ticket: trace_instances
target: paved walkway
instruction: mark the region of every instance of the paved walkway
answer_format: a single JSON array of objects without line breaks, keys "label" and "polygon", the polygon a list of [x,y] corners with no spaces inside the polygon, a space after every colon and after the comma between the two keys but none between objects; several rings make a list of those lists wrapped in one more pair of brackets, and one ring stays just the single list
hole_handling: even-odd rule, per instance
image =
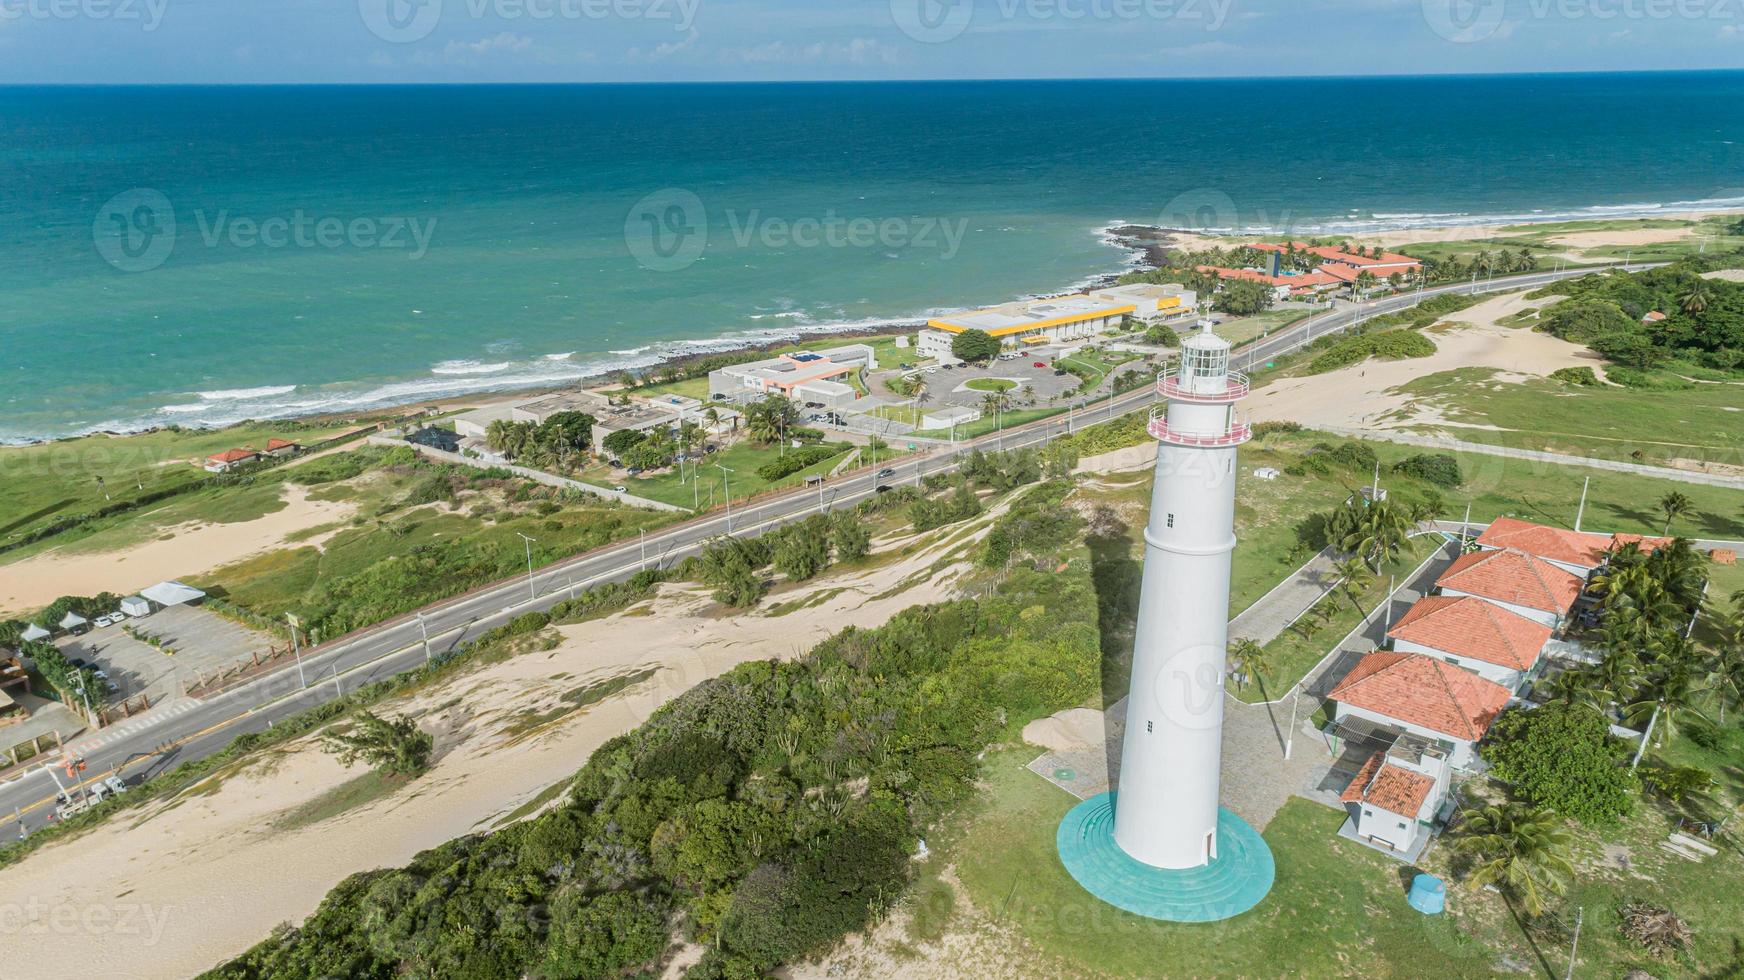
[{"label": "paved walkway", "polygon": [[1431,448],[1445,449],[1560,465],[1577,466],[1646,476],[1673,481],[1744,490],[1744,477],[1718,475],[1679,469],[1469,442],[1445,436],[1431,436],[1384,429],[1355,429],[1318,425],[1317,430],[1353,437]]},{"label": "paved walkway", "polygon": [[372,444],[396,447],[409,446],[422,455],[446,462],[483,470],[505,469],[535,482],[563,489],[575,489],[609,500],[619,501],[633,506],[679,513],[689,513],[688,509],[628,493],[619,493],[605,487],[510,463],[494,463],[421,445],[414,445],[404,440],[385,435],[372,435],[367,440]]},{"label": "paved walkway", "polygon": [[1342,581],[1334,570],[1335,560],[1329,549],[1322,551],[1238,615],[1229,623],[1229,635],[1232,642],[1238,638],[1250,639],[1262,645],[1269,643],[1310,609],[1327,593]]}]

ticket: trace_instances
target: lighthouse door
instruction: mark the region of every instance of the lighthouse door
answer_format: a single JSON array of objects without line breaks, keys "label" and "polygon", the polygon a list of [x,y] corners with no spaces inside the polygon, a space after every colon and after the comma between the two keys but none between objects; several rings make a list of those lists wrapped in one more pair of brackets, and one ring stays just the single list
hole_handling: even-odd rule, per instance
[{"label": "lighthouse door", "polygon": [[1204,863],[1209,864],[1216,858],[1215,835],[1215,831],[1206,834],[1205,845]]}]

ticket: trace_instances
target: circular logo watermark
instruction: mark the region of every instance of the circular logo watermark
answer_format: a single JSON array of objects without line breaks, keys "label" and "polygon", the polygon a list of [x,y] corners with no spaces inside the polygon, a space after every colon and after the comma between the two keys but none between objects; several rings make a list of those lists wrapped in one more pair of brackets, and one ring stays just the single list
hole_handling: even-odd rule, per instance
[{"label": "circular logo watermark", "polygon": [[1491,37],[1501,28],[1505,12],[1505,0],[1422,0],[1422,9],[1425,20],[1436,34],[1453,43],[1474,43]]},{"label": "circular logo watermark", "polygon": [[973,15],[973,0],[889,0],[892,18],[899,29],[914,40],[924,43],[943,43],[958,37],[968,28]]},{"label": "circular logo watermark", "polygon": [[377,37],[390,43],[412,43],[428,37],[435,29],[442,15],[442,0],[358,0],[359,12],[366,27]]},{"label": "circular logo watermark", "polygon": [[678,188],[666,188],[647,195],[633,206],[625,219],[624,234],[628,249],[639,265],[654,271],[668,272],[681,270],[695,263],[706,247],[708,235],[707,215],[702,200],[691,191]]},{"label": "circular logo watermark", "polygon": [[1151,683],[1151,694],[1162,715],[1181,728],[1192,730],[1207,730],[1221,725],[1223,714],[1225,651],[1207,644],[1185,647],[1173,655],[1159,668]]},{"label": "circular logo watermark", "polygon": [[130,273],[150,271],[159,267],[168,259],[174,248],[177,232],[174,208],[166,195],[154,189],[137,188],[115,195],[100,208],[93,222],[93,240],[98,254],[117,270]]},{"label": "circular logo watermark", "polygon": [[1178,194],[1164,206],[1155,224],[1161,228],[1210,234],[1231,232],[1237,229],[1239,219],[1235,202],[1226,192],[1205,188],[1200,188]]}]

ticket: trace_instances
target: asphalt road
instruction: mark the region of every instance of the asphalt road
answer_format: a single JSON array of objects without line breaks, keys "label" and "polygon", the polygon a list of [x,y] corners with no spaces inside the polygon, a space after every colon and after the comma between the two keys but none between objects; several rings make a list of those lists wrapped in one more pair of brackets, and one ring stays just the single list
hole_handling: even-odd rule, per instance
[{"label": "asphalt road", "polygon": [[[928,452],[840,477],[822,490],[799,490],[693,519],[646,537],[587,553],[434,605],[421,611],[333,641],[303,655],[301,662],[204,700],[184,699],[70,743],[70,749],[87,763],[83,776],[90,780],[118,771],[131,784],[218,752],[238,736],[266,730],[279,721],[364,684],[414,668],[426,660],[423,630],[428,630],[430,654],[439,654],[524,612],[546,609],[575,592],[596,584],[623,579],[653,564],[669,565],[701,550],[706,541],[724,534],[757,534],[825,508],[851,505],[873,494],[877,486],[915,483],[924,476],[956,469],[958,455],[971,448],[1008,449],[1039,445],[1068,431],[1149,406],[1156,399],[1153,387],[1148,386],[1095,402],[1072,417],[1058,416],[951,446],[932,444]],[[1240,349],[1236,366],[1262,362],[1373,316],[1409,307],[1429,296],[1474,290],[1468,283],[1357,304],[1340,304]],[[15,814],[14,832],[37,829],[48,822],[63,773],[41,766],[0,786],[0,816]],[[1589,273],[1591,268],[1496,279],[1475,285],[1478,292],[1510,291]],[[875,480],[875,471],[895,471]]]}]

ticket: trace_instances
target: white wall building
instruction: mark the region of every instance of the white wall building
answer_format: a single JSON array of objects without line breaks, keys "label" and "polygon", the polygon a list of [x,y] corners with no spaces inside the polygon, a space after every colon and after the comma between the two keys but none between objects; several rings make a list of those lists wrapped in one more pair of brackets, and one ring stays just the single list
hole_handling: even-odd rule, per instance
[{"label": "white wall building", "polygon": [[1436,813],[1446,797],[1451,777],[1445,754],[1438,744],[1405,736],[1386,751],[1377,751],[1368,759],[1340,797],[1350,815],[1350,825],[1358,837],[1374,845],[1398,852],[1410,852],[1433,827]]},{"label": "white wall building", "polygon": [[1489,601],[1511,612],[1559,630],[1584,588],[1584,581],[1580,575],[1517,550],[1469,552],[1458,559],[1435,581],[1440,593],[1447,596],[1471,596]]},{"label": "white wall building", "polygon": [[1327,696],[1335,705],[1334,720],[1341,724],[1367,724],[1393,728],[1443,746],[1453,767],[1465,769],[1475,757],[1474,747],[1500,712],[1512,699],[1512,691],[1472,672],[1429,656],[1377,650],[1365,656]]},{"label": "white wall building", "polygon": [[1090,290],[1087,294],[1091,299],[1114,306],[1131,304],[1134,308],[1133,317],[1148,324],[1190,324],[1197,318],[1198,293],[1180,284],[1164,284],[1134,283]]},{"label": "white wall building", "polygon": [[1428,596],[1415,603],[1387,633],[1396,652],[1428,655],[1471,671],[1516,693],[1531,675],[1553,630],[1548,626],[1483,599],[1466,596]]}]

